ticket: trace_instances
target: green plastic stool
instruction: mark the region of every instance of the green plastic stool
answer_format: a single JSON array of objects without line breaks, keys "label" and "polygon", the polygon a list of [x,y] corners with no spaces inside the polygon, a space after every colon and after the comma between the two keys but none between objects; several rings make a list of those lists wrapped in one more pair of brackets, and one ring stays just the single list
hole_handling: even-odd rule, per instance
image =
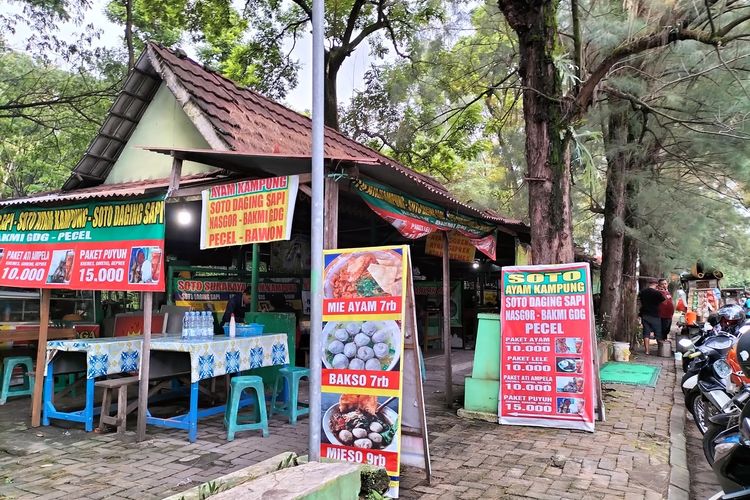
[{"label": "green plastic stool", "polygon": [[[18,356],[16,357],[8,357],[3,360],[3,371],[2,386],[0,389],[0,405],[4,405],[8,397],[12,397],[30,395],[33,393],[34,381],[29,375],[33,370],[33,362],[30,356]],[[21,366],[26,368],[26,372],[24,375],[24,382],[22,388],[11,388],[10,383],[13,370],[17,366]]]},{"label": "green plastic stool", "polygon": [[[236,376],[232,378],[230,386],[230,399],[226,406],[224,420],[224,424],[227,429],[227,441],[233,441],[236,432],[250,430],[261,430],[264,438],[269,436],[268,420],[266,410],[263,380],[260,376],[247,375],[243,376]],[[254,389],[256,393],[253,406],[253,423],[249,423],[240,419],[238,415],[240,402],[243,391],[247,389]]]},{"label": "green plastic stool", "polygon": [[[305,403],[298,403],[299,385],[301,378],[307,378],[309,382],[310,369],[290,366],[279,369],[279,375],[274,384],[274,388],[271,401],[270,409],[271,417],[275,413],[287,416],[292,425],[296,424],[298,416],[302,416],[309,413],[309,406]],[[279,388],[279,382],[285,383],[289,389],[289,400],[278,405],[276,401],[278,394],[283,389],[283,385]]]}]

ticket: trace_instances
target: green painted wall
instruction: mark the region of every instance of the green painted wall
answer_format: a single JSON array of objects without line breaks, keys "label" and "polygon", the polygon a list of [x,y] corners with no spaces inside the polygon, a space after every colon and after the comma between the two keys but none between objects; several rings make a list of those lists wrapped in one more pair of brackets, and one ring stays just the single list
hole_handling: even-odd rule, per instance
[{"label": "green painted wall", "polygon": [[[142,180],[168,178],[171,171],[172,159],[168,156],[139,149],[143,146],[153,146],[210,149],[210,147],[187,116],[168,88],[162,83],[104,183],[111,184]],[[192,162],[183,162],[182,175],[188,175],[213,171],[212,167]]]}]

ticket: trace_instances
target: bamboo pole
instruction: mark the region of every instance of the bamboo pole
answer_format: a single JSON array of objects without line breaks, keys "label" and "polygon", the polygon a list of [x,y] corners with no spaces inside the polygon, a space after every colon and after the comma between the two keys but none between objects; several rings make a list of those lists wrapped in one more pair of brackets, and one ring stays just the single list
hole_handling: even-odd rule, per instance
[{"label": "bamboo pole", "polygon": [[144,440],[146,436],[146,418],[148,398],[150,358],[150,350],[152,323],[153,292],[145,292],[143,298],[143,311],[144,315],[143,330],[143,340],[140,372],[138,406],[137,435],[137,441],[139,442]]},{"label": "bamboo pole", "polygon": [[[36,367],[34,375],[34,387],[32,399],[32,410],[31,427],[39,427],[41,422],[42,400],[42,394],[44,383],[44,375],[46,363],[46,351],[50,310],[50,305],[51,289],[42,289],[40,299],[40,321],[39,334],[37,346],[37,352]],[[54,376],[51,372],[48,376]]]}]

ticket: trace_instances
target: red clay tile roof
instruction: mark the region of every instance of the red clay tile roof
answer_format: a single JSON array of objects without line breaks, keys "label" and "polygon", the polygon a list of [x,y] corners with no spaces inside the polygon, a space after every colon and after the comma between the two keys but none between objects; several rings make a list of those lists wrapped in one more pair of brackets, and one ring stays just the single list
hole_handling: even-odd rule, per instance
[{"label": "red clay tile roof", "polygon": [[[96,186],[104,181],[151,100],[160,82],[164,80],[184,107],[188,101],[201,116],[190,116],[205,136],[197,121],[206,120],[212,129],[208,134],[215,134],[215,138],[207,139],[214,149],[267,154],[310,155],[312,120],[249,89],[242,87],[192,60],[180,51],[174,51],[150,42],[145,52],[140,56],[108,114],[100,131],[61,190],[72,195],[82,189]],[[328,127],[325,131],[325,157],[355,157],[372,160],[373,164],[368,170],[375,178],[412,194],[455,210],[524,232],[529,230],[521,221],[507,218],[493,211],[481,210],[459,201],[436,180],[412,170]]]},{"label": "red clay tile roof", "polygon": [[[189,58],[151,42],[149,46],[167,69],[174,74],[229,148],[236,151],[297,154],[310,154],[312,122],[310,118],[273,101],[248,88],[238,86],[232,81],[206,68]],[[504,217],[492,211],[482,211],[460,202],[440,183],[432,178],[405,167],[380,153],[349,138],[339,131],[325,127],[325,156],[331,157],[356,156],[370,158],[421,185],[429,191],[485,219],[512,226],[516,229],[528,229],[521,221]]]}]

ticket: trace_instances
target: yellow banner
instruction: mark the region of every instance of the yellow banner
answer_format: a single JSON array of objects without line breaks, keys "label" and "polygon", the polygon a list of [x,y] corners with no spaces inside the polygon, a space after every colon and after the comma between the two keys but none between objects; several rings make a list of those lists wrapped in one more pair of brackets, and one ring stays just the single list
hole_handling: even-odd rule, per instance
[{"label": "yellow banner", "polygon": [[[475,259],[475,247],[469,238],[455,231],[449,233],[449,259],[452,260],[466,262],[473,262]],[[427,255],[442,256],[443,243],[441,232],[433,232],[427,236],[425,252]]]},{"label": "yellow banner", "polygon": [[281,177],[248,180],[236,183],[214,186],[202,192],[201,249],[206,249],[290,239],[292,222],[299,181],[298,175]]}]

